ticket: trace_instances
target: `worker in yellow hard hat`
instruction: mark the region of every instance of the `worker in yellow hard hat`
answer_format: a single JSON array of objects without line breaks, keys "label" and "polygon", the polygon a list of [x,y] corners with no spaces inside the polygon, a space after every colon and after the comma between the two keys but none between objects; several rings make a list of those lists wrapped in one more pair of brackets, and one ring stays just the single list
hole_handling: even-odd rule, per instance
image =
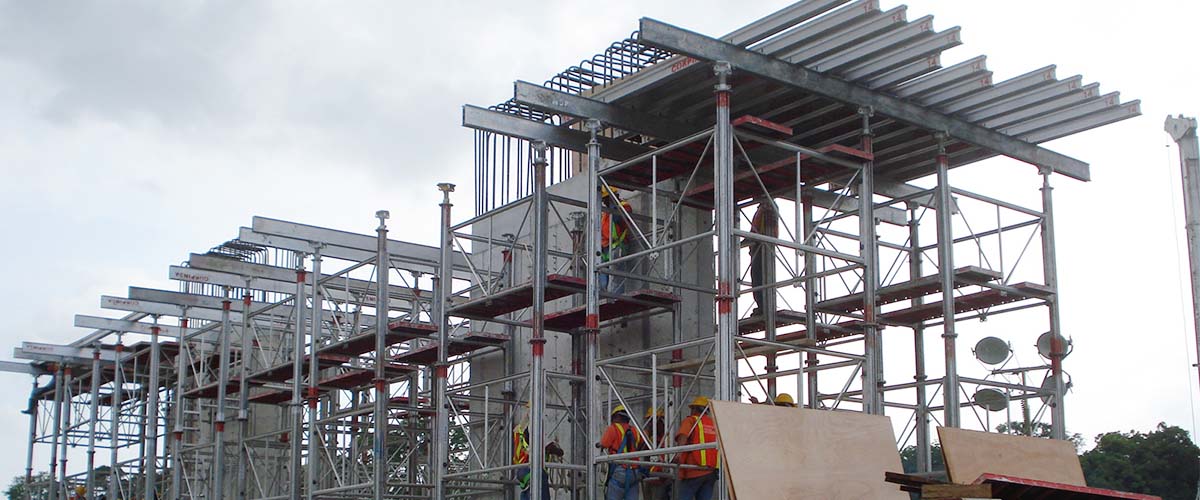
[{"label": "worker in yellow hard hat", "polygon": [[[617,405],[610,413],[610,423],[597,446],[612,454],[617,454],[635,451],[642,449],[643,443],[636,429],[632,426],[630,417],[624,405]],[[611,463],[609,467],[605,496],[605,500],[637,500],[640,482],[645,472],[635,465]]]},{"label": "worker in yellow hard hat", "polygon": [[[718,475],[719,463],[717,449],[694,450],[681,455],[680,463],[694,467],[680,468],[680,500],[712,500]],[[677,445],[689,445],[715,443],[717,439],[715,423],[707,413],[709,402],[706,396],[697,396],[689,405],[691,414],[682,421],[675,439]]]},{"label": "worker in yellow hard hat", "polygon": [[776,406],[789,407],[795,408],[797,406],[793,398],[790,394],[784,393],[779,393],[775,398],[772,403]]},{"label": "worker in yellow hard hat", "polygon": [[[606,185],[602,185],[599,189],[603,206],[601,215],[600,240],[601,262],[606,262],[617,259],[627,253],[629,229],[625,222],[627,215],[631,216],[633,212],[632,205],[628,202],[620,199],[619,191]],[[601,289],[615,293],[624,293],[626,277],[616,277],[611,280],[609,275],[600,272],[599,283]],[[613,270],[625,272],[629,270],[627,265],[619,263],[613,266]],[[610,281],[614,286],[609,286]]]}]

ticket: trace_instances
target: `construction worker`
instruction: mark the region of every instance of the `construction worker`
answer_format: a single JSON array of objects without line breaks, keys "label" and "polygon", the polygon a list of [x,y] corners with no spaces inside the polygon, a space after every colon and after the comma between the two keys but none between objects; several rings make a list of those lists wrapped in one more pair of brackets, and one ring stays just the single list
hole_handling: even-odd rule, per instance
[{"label": "construction worker", "polygon": [[[514,453],[513,464],[529,464],[528,450],[529,446],[529,430],[526,425],[522,424],[517,426],[513,434],[514,441],[513,446]],[[521,489],[521,500],[528,500],[530,496],[531,468],[526,466],[517,469],[516,477]],[[554,457],[563,457],[564,451],[555,441],[551,441],[544,447],[547,461]],[[547,500],[550,498],[549,473],[545,468],[543,472],[542,498]]]},{"label": "construction worker", "polygon": [[[642,500],[670,500],[670,488],[673,482],[670,478],[660,476],[664,471],[661,466],[653,465],[648,468],[648,475],[642,482]],[[644,416],[643,430],[649,439],[657,436],[657,447],[665,447],[669,441],[665,419],[665,412],[660,408],[656,409],[648,407]],[[664,460],[661,456],[651,457],[651,460]]]},{"label": "construction worker", "polygon": [[775,398],[773,402],[774,406],[790,407],[794,408],[797,407],[796,403],[791,395],[786,393],[779,393]]},{"label": "construction worker", "polygon": [[[752,239],[749,244],[749,253],[751,261],[751,284],[752,288],[761,286],[767,283],[774,282],[774,267],[775,245],[758,241]],[[758,201],[758,207],[751,221],[751,232],[757,234],[774,238],[778,238],[778,216],[773,201],[770,197],[763,196]],[[762,312],[767,305],[765,301],[767,293],[774,293],[773,290],[762,289],[753,292],[756,308],[752,315]]]},{"label": "construction worker", "polygon": [[[718,477],[719,465],[717,449],[704,449],[681,454],[680,462],[685,465],[705,467],[702,469],[694,468],[680,468],[681,482],[679,500],[711,500]],[[717,439],[715,422],[706,414],[708,406],[708,397],[698,395],[689,406],[691,414],[682,421],[675,439],[677,445],[687,445],[715,443]]]},{"label": "construction worker", "polygon": [[[636,429],[632,426],[630,418],[626,409],[623,405],[617,405],[610,414],[610,423],[597,446],[611,454],[617,454],[636,451],[642,448],[642,441]],[[608,478],[606,482],[606,500],[638,500],[639,483],[645,473],[639,466],[613,463],[609,467]]]},{"label": "construction worker", "polygon": [[[605,185],[599,188],[604,209],[601,214],[601,262],[606,262],[617,259],[625,254],[628,248],[629,229],[624,220],[626,214],[632,214],[632,207],[630,203],[620,199],[618,190]],[[627,277],[611,277],[604,273],[600,273],[599,281],[600,289],[619,294],[624,292]],[[616,271],[628,271],[629,266],[619,262],[610,269]],[[609,287],[611,281],[613,286]]]}]

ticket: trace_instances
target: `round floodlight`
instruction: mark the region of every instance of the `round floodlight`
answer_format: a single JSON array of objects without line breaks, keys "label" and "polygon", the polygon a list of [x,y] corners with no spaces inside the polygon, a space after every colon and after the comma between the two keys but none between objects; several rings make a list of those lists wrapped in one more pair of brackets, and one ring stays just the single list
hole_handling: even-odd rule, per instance
[{"label": "round floodlight", "polygon": [[973,400],[975,404],[989,411],[995,412],[1004,410],[1008,405],[1008,399],[1005,393],[995,389],[990,388],[986,388],[977,391],[973,396]]},{"label": "round floodlight", "polygon": [[1011,351],[1008,343],[996,337],[985,337],[977,342],[974,348],[974,352],[977,359],[986,364],[993,365],[999,364],[1007,360]]},{"label": "round floodlight", "polygon": [[[1042,357],[1049,359],[1052,351],[1052,344],[1051,342],[1052,336],[1051,332],[1046,332],[1037,338],[1037,350]],[[1069,341],[1060,335],[1056,335],[1063,349],[1063,357],[1065,358],[1069,353],[1070,341]]]},{"label": "round floodlight", "polygon": [[[1040,399],[1045,403],[1049,404],[1054,392],[1057,377],[1053,375],[1049,375],[1044,380],[1040,387],[1041,391]],[[1064,391],[1070,389],[1072,384],[1069,375],[1066,375],[1066,381],[1064,385]]]}]

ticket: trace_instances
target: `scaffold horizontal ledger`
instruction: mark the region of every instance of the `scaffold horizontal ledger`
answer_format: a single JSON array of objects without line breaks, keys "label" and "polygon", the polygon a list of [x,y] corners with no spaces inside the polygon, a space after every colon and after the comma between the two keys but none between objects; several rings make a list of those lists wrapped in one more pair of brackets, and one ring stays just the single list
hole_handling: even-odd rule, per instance
[{"label": "scaffold horizontal ledger", "polygon": [[[67,500],[81,487],[88,499],[601,498],[609,465],[654,462],[651,477],[669,483],[698,466],[671,457],[716,446],[674,441],[694,397],[761,403],[789,400],[804,408],[886,415],[894,424],[898,447],[914,446],[919,471],[931,470],[931,424],[993,431],[997,424],[1047,425],[1054,439],[1065,439],[1065,395],[1072,381],[1062,367],[1072,343],[1060,322],[1051,181],[1090,179],[1088,164],[1039,145],[1141,114],[1139,106],[1076,76],[1060,79],[1052,65],[994,83],[984,55],[942,67],[942,53],[961,44],[959,27],[935,31],[932,15],[910,20],[906,5],[884,10],[878,0],[802,0],[717,39],[649,18],[628,38],[540,84],[515,82],[512,99],[493,107],[463,106],[463,125],[475,131],[473,211],[467,218],[454,211],[454,184],[441,184],[439,245],[391,240],[389,213],[380,210],[376,235],[366,235],[257,216],[229,240],[167,269],[178,290],[130,287],[125,295],[101,296],[99,306],[118,317],[77,315],[74,324],[89,332],[68,346],[24,341],[3,369],[32,375],[26,479],[30,499]],[[624,408],[644,449],[600,450],[597,444],[614,410]],[[1009,158],[971,167],[1003,182],[1004,192],[985,194],[950,185],[950,170],[995,157]],[[1021,187],[1040,190],[1040,204],[1031,207],[1005,200]],[[970,359],[959,356],[967,340],[977,340]],[[997,328],[973,328],[968,320],[987,320]]]}]

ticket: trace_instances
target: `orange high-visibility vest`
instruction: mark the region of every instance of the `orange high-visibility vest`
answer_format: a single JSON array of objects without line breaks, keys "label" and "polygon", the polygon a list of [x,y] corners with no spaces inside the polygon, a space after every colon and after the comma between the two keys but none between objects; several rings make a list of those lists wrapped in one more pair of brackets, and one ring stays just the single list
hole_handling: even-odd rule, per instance
[{"label": "orange high-visibility vest", "polygon": [[[705,415],[698,418],[700,423],[696,423],[697,416],[690,416],[685,420],[683,428],[690,428],[691,432],[688,438],[688,444],[703,444],[716,442],[717,438],[715,424],[709,416]],[[719,468],[719,457],[716,449],[706,449],[689,452],[687,456],[687,463],[691,465],[697,465],[706,467]]]},{"label": "orange high-visibility vest", "polygon": [[524,433],[514,433],[514,451],[513,464],[523,464],[529,462],[528,447],[528,443],[525,438]]},{"label": "orange high-visibility vest", "polygon": [[[619,246],[623,245],[627,236],[628,230],[624,224],[614,220],[612,213],[606,211],[601,214],[601,248],[607,248],[611,246]],[[621,206],[626,212],[632,214],[632,207],[628,202],[622,201]]]}]

